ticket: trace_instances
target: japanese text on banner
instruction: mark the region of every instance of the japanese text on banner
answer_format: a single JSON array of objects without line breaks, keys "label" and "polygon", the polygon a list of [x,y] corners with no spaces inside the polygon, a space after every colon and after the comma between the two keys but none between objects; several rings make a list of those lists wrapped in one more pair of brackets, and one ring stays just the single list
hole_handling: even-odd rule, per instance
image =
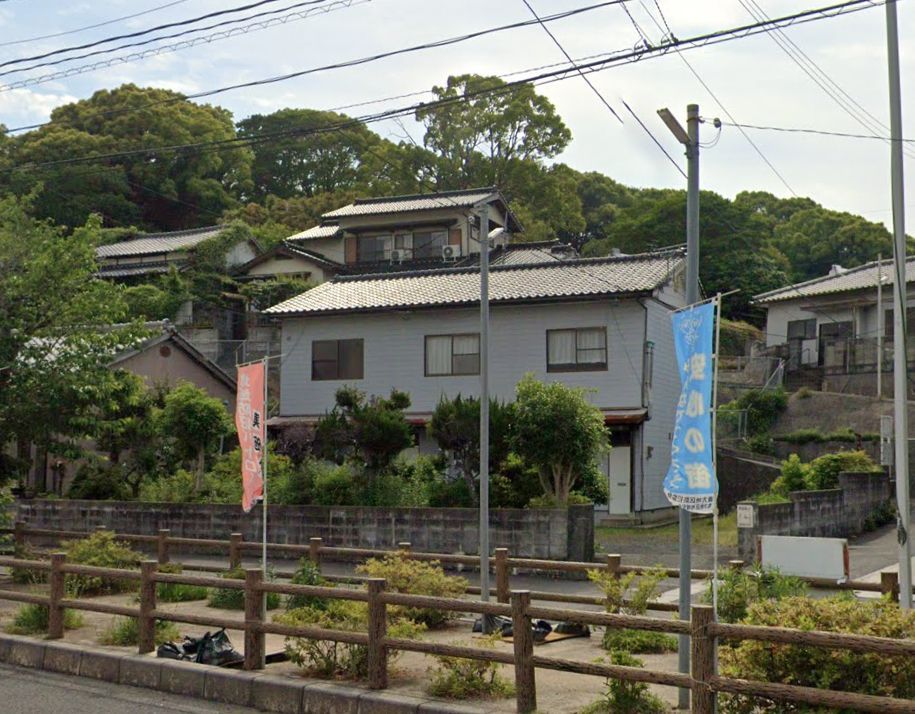
[{"label": "japanese text on banner", "polygon": [[241,475],[243,488],[242,505],[244,511],[249,512],[255,504],[263,499],[263,487],[262,464],[263,450],[266,446],[266,428],[264,412],[264,362],[259,362],[238,368],[237,391],[235,420],[242,458]]}]

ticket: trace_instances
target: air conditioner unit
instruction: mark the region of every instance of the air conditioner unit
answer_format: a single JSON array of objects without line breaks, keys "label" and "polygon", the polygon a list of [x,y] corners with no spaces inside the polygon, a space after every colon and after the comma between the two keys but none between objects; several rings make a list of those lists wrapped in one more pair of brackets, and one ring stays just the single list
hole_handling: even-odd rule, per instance
[{"label": "air conditioner unit", "polygon": [[446,261],[452,261],[459,257],[461,257],[462,253],[460,245],[447,245],[442,247],[442,258]]},{"label": "air conditioner unit", "polygon": [[403,262],[404,256],[404,252],[401,250],[395,250],[397,249],[391,251],[390,262],[393,264],[398,264]]}]

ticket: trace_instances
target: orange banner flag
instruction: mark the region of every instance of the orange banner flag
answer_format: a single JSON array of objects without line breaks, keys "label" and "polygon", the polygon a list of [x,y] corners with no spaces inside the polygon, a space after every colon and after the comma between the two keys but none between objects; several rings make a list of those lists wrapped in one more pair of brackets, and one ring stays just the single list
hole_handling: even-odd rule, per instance
[{"label": "orange banner flag", "polygon": [[266,424],[264,398],[265,371],[263,362],[259,362],[238,368],[236,411],[235,420],[242,457],[241,472],[243,488],[242,505],[244,512],[249,512],[255,504],[263,499],[264,487],[262,471],[263,454],[266,447]]}]

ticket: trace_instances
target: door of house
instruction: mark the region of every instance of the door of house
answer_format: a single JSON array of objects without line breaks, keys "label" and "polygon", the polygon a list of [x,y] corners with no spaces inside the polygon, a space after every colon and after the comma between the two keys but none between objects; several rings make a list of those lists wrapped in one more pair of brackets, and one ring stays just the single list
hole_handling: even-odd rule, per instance
[{"label": "door of house", "polygon": [[610,515],[625,515],[631,513],[631,445],[613,446],[607,457],[608,492],[610,497],[608,510]]},{"label": "door of house", "polygon": [[853,323],[849,321],[823,323],[819,325],[818,366],[841,368],[847,368],[848,344],[853,335]]}]

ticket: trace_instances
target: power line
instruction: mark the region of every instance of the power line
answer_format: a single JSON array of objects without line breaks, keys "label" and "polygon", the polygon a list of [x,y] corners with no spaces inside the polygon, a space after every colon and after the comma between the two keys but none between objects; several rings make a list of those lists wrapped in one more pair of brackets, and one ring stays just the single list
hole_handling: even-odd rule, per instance
[{"label": "power line", "polygon": [[[798,195],[782,174],[778,170],[761,149],[743,129],[738,127],[740,132],[758,155],[794,197]],[[677,55],[720,108],[732,122],[736,122],[733,116],[689,61],[677,50]],[[654,0],[670,37],[674,37],[672,30],[663,15],[659,1]],[[645,4],[643,0],[639,0],[646,12],[663,34],[663,30]]]},{"label": "power line", "polygon": [[170,2],[150,8],[146,10],[81,27],[59,32],[11,41],[0,42],[0,47],[10,46],[75,34],[102,27],[156,12],[177,5],[187,2],[187,0],[173,0]]},{"label": "power line", "polygon": [[[204,26],[186,29],[179,32],[154,37],[139,41],[107,48],[94,50],[83,54],[71,56],[23,67],[15,68],[0,72],[0,76],[4,76],[62,64],[101,55],[113,53],[132,48],[145,46],[166,40],[184,37],[188,35],[231,25],[238,24],[265,17],[287,13],[294,15],[292,11],[299,7],[319,5],[327,0],[305,0],[289,6],[273,10],[263,11],[243,17],[225,20]],[[222,33],[214,33],[213,37]]]},{"label": "power line", "polygon": [[[761,23],[713,32],[687,39],[672,41],[658,47],[642,48],[606,59],[580,64],[573,70],[569,68],[547,71],[508,82],[498,87],[483,88],[455,97],[442,98],[431,102],[414,104],[348,120],[335,125],[309,129],[291,129],[248,137],[156,147],[149,147],[97,155],[80,156],[32,164],[24,167],[14,167],[5,171],[38,168],[90,161],[96,161],[135,155],[152,155],[156,153],[209,148],[220,150],[226,146],[251,145],[281,137],[314,135],[345,128],[413,114],[418,110],[433,110],[461,102],[465,102],[477,96],[509,92],[519,86],[529,84],[544,84],[578,75],[571,71],[591,73],[661,55],[677,47],[694,48],[703,47],[758,34],[770,26],[786,26],[853,13],[876,6],[872,0],[848,0],[843,3],[798,13]],[[248,87],[278,81],[277,77],[204,93],[209,95],[240,86]]]},{"label": "power line", "polygon": [[[747,124],[739,124],[726,122],[722,122],[722,124],[739,128],[787,133],[795,133],[819,135],[831,137],[862,139],[885,141],[893,141],[890,136],[879,136],[871,134],[865,134],[797,127],[784,127],[763,125]],[[915,139],[903,139],[897,140],[905,144],[915,143]]]},{"label": "power line", "polygon": [[[202,43],[209,43],[217,39],[224,39],[240,34],[286,22],[291,17],[303,18],[319,12],[326,12],[355,4],[361,4],[371,0],[337,0],[329,5],[320,6],[306,11],[294,12],[282,17],[259,21],[247,26],[225,30],[210,35],[184,40],[175,44],[142,51],[132,54],[66,69],[46,75],[22,80],[0,86],[0,92],[45,83],[59,78],[68,77],[119,64],[140,60],[146,57],[189,48]],[[537,21],[523,21],[439,41],[388,52],[348,63],[328,66],[320,69],[343,67],[395,55],[464,41],[485,35],[535,24]],[[607,0],[609,1],[548,16],[544,21],[552,21],[607,6],[621,3],[629,0]],[[311,73],[312,69],[303,72],[280,76],[270,81],[279,81]],[[198,93],[187,98],[196,98],[210,93]],[[242,83],[231,88],[241,88],[250,85]],[[265,79],[259,83],[268,83]]]}]

